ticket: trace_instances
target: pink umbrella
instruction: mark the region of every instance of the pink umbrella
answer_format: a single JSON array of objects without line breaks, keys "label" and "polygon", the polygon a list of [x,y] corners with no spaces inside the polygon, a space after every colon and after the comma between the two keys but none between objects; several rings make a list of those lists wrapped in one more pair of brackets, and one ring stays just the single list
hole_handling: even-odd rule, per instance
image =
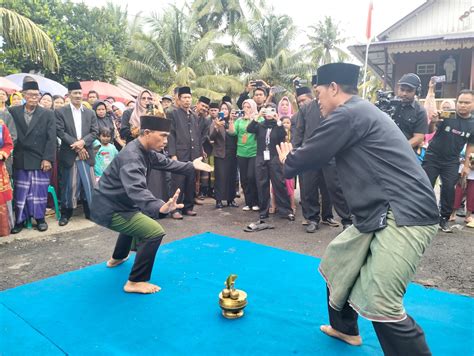
[{"label": "pink umbrella", "polygon": [[18,85],[8,79],[4,77],[0,77],[0,89],[6,90],[7,94],[10,94],[17,91],[21,91],[22,88]]},{"label": "pink umbrella", "polygon": [[99,93],[99,99],[103,100],[109,97],[114,97],[115,101],[119,101],[125,103],[129,102],[131,100],[135,100],[132,96],[123,90],[114,85],[108,83],[97,81],[82,81],[81,84],[84,96],[85,94],[86,96],[89,91],[93,90]]}]

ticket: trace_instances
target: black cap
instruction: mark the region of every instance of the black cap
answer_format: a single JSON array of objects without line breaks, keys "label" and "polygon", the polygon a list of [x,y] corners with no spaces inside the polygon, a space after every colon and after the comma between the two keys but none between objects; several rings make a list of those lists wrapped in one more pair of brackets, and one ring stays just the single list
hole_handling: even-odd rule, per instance
[{"label": "black cap", "polygon": [[230,96],[226,95],[224,97],[223,95],[222,102],[225,102],[232,103],[232,100]]},{"label": "black cap", "polygon": [[219,104],[214,102],[213,102],[209,104],[209,108],[212,109],[219,109]]},{"label": "black cap", "polygon": [[82,88],[80,82],[74,81],[76,82],[72,82],[68,83],[68,91],[78,90],[82,90]]},{"label": "black cap", "polygon": [[318,78],[317,74],[313,75],[312,74],[312,78],[311,83],[313,86],[317,84],[317,78]]},{"label": "black cap", "polygon": [[211,103],[211,99],[208,98],[204,96],[201,96],[198,101],[208,105]]},{"label": "black cap", "polygon": [[146,115],[144,116],[140,116],[140,129],[146,129],[156,131],[170,132],[171,123],[171,120],[163,118],[156,116],[150,116]]},{"label": "black cap", "polygon": [[360,67],[356,65],[347,63],[330,63],[322,66],[318,68],[317,73],[317,85],[326,85],[334,82],[338,84],[350,85],[356,87],[357,87],[359,75]]},{"label": "black cap", "polygon": [[191,94],[191,88],[186,86],[182,87],[181,86],[178,90],[178,95],[189,94]]},{"label": "black cap", "polygon": [[300,88],[296,88],[296,96],[298,97],[302,95],[309,94],[311,94],[311,89],[307,87],[298,87]]},{"label": "black cap", "polygon": [[403,75],[399,81],[398,80],[398,84],[402,85],[406,85],[415,89],[421,86],[421,82],[420,78],[415,74],[413,73],[409,73],[404,75]]},{"label": "black cap", "polygon": [[26,81],[28,82],[23,82],[23,86],[22,87],[23,91],[30,90],[39,90],[39,87],[37,82],[35,81]]}]

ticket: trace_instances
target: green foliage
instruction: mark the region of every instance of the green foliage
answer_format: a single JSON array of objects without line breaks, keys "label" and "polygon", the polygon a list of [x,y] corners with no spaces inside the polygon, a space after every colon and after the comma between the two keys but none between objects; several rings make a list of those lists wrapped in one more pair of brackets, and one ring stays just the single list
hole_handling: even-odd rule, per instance
[{"label": "green foliage", "polygon": [[124,28],[126,28],[126,13],[119,8],[110,4],[101,8],[89,8],[84,3],[63,2],[59,0],[34,0],[28,1],[4,0],[4,7],[25,15],[42,28],[54,42],[56,51],[59,57],[60,67],[58,71],[53,71],[45,68],[37,58],[19,53],[16,48],[7,43],[4,47],[4,52],[0,54],[0,61],[10,67],[14,67],[23,72],[27,72],[31,70],[40,71],[48,77],[63,83],[72,80],[98,80],[111,82],[115,80],[120,55],[126,48],[128,41]]}]

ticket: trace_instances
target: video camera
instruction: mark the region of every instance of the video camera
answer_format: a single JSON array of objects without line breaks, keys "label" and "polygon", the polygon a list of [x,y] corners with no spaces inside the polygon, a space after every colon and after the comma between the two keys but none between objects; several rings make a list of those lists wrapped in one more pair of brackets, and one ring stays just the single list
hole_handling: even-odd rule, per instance
[{"label": "video camera", "polygon": [[293,78],[293,80],[292,81],[295,88],[299,88],[306,84],[307,84],[308,81],[300,78],[300,77],[296,76],[298,77]]},{"label": "video camera", "polygon": [[386,113],[391,117],[393,117],[393,116],[401,104],[403,102],[399,99],[397,99],[393,91],[386,91],[378,90],[376,93],[377,97],[377,101],[375,103],[376,106],[382,111]]}]

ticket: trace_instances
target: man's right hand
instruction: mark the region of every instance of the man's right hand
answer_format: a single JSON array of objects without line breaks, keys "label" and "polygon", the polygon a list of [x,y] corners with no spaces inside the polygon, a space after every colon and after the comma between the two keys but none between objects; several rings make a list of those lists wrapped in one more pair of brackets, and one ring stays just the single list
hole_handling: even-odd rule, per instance
[{"label": "man's right hand", "polygon": [[82,150],[78,151],[78,155],[80,160],[84,160],[83,161],[88,159],[89,157],[89,155],[86,149],[83,148]]},{"label": "man's right hand", "polygon": [[172,156],[171,155],[171,160],[173,160],[177,161],[178,159],[176,155]]},{"label": "man's right hand", "polygon": [[179,197],[180,191],[179,187],[174,195],[163,205],[161,207],[159,210],[161,214],[167,214],[173,211],[178,209],[182,209],[184,206],[184,204],[178,204],[177,201]]},{"label": "man's right hand", "polygon": [[434,124],[436,124],[443,121],[444,120],[440,118],[440,113],[437,111],[436,111],[431,115],[430,120],[430,122]]}]

